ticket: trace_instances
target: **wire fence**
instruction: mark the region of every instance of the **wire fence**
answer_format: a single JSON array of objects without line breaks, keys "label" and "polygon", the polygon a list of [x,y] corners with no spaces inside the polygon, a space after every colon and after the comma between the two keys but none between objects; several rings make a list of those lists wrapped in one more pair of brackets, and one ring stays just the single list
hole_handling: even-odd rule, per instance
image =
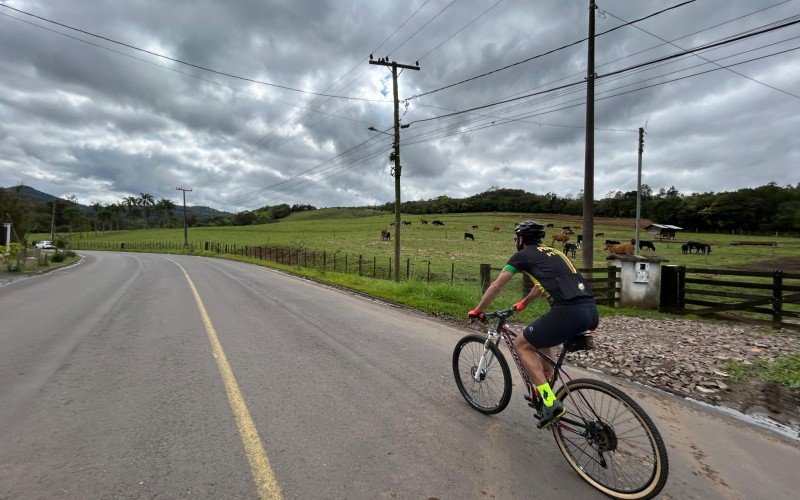
[{"label": "wire fence", "polygon": [[[217,254],[236,255],[285,265],[316,269],[323,272],[334,272],[378,279],[394,279],[393,257],[380,257],[336,251],[332,252],[285,246],[256,246],[214,242],[190,242],[188,246],[175,242],[96,242],[70,242],[70,249],[164,252],[209,252]],[[488,264],[458,264],[451,260],[449,267],[431,260],[406,258],[400,262],[401,279],[434,282],[467,283],[479,285],[484,292],[491,282],[494,274],[502,269]],[[618,302],[621,278],[619,268],[611,266],[595,268],[578,269],[591,285],[598,303],[615,307]],[[522,283],[522,293],[530,291],[531,281],[523,276]]]}]

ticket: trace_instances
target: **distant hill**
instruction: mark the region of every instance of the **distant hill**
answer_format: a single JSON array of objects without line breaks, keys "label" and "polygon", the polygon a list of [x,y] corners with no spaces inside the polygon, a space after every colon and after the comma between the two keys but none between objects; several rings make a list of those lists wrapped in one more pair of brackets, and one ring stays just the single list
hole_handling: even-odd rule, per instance
[{"label": "distant hill", "polygon": [[[10,187],[0,188],[12,192],[25,199],[30,199],[35,205],[43,205],[51,203],[54,201],[67,201],[62,198],[40,191],[32,187],[25,185]],[[187,215],[195,214],[199,220],[207,220],[219,217],[225,217],[233,215],[233,213],[221,211],[205,206],[193,206],[187,205]],[[88,216],[93,213],[91,207],[78,203],[75,205]],[[174,212],[175,217],[182,217],[182,206],[179,205]]]},{"label": "distant hill", "polygon": [[340,208],[326,208],[300,212],[295,212],[288,216],[285,220],[297,221],[304,220],[348,219],[353,219],[357,218],[370,217],[378,215],[391,215],[390,212],[376,210],[371,208],[353,208],[344,207]]},{"label": "distant hill", "polygon": [[1,188],[0,189],[14,193],[23,198],[31,200],[36,204],[46,204],[59,199],[58,197],[42,192],[26,185],[20,185],[20,186]]}]

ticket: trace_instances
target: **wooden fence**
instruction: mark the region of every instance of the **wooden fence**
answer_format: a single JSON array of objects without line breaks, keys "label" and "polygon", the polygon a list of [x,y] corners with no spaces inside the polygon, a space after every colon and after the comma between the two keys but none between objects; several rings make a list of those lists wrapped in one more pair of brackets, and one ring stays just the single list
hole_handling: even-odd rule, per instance
[{"label": "wooden fence", "polygon": [[[240,255],[259,260],[263,260],[293,266],[319,269],[324,272],[330,271],[367,277],[386,279],[393,279],[393,257],[377,259],[377,257],[335,252],[317,251],[293,247],[240,245],[214,242],[190,242],[188,249],[192,251],[204,251],[222,254]],[[432,269],[430,258],[413,260],[407,257],[401,264],[401,273],[406,280],[416,279],[429,282],[472,283],[479,283],[485,290],[489,282],[491,270],[500,271],[488,264],[481,264],[477,274],[473,266],[462,266],[457,270],[455,261],[450,263],[449,269]],[[606,268],[580,269],[583,274],[591,273],[587,279],[591,285],[598,303],[613,306],[617,305],[618,291],[620,279],[619,268],[611,266]],[[70,249],[124,250],[157,252],[162,251],[184,251],[184,244],[175,242],[97,243],[71,242]],[[524,287],[529,286],[530,280],[523,280],[523,292],[527,293]]]},{"label": "wooden fence", "polygon": [[665,271],[662,276],[662,311],[683,313],[762,324],[778,328],[800,329],[800,274],[787,273],[777,270],[771,272],[696,268],[689,268],[682,266],[664,266]]}]

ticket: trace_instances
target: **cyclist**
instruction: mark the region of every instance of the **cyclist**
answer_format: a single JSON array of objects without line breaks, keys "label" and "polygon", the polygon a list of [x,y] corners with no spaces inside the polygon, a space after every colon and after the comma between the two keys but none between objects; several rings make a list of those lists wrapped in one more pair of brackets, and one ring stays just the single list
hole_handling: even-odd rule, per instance
[{"label": "cyclist", "polygon": [[[532,280],[533,286],[529,294],[513,306],[517,312],[523,310],[530,301],[543,297],[550,303],[550,310],[535,320],[523,330],[523,334],[515,339],[514,344],[523,366],[530,377],[544,404],[541,419],[541,425],[548,425],[558,419],[565,411],[563,403],[556,399],[549,384],[544,363],[534,348],[542,350],[561,344],[575,335],[598,326],[599,316],[590,286],[564,254],[542,243],[545,233],[545,226],[532,220],[526,220],[516,225],[514,229],[517,252],[510,259],[497,278],[488,288],[475,308],[468,312],[469,322],[486,317],[483,310],[488,307],[515,273],[522,272]],[[529,397],[534,400],[534,393]]]}]

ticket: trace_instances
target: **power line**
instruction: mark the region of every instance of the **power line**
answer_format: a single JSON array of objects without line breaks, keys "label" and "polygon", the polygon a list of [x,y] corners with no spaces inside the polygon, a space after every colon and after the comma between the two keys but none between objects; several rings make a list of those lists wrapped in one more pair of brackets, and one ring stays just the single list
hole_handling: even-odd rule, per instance
[{"label": "power line", "polygon": [[323,97],[336,98],[351,100],[373,102],[390,102],[383,100],[378,100],[358,97],[337,95],[321,93],[299,89],[287,86],[249,78],[213,69],[185,61],[144,49],[133,45],[100,35],[56,21],[21,10],[2,3],[0,3],[0,6],[43,21],[53,24],[122,46],[174,62],[205,71],[252,83],[268,86],[301,93]]},{"label": "power line", "polygon": [[[796,19],[785,23],[754,31],[741,35],[730,37],[718,42],[704,44],[691,49],[682,49],[683,51],[679,53],[673,54],[637,64],[601,75],[595,77],[596,80],[619,74],[624,73],[637,69],[691,54],[698,51],[707,50],[732,43],[794,25],[800,23],[800,19]],[[578,81],[537,92],[474,107],[464,110],[428,118],[416,120],[409,123],[409,125],[419,123],[437,120],[495,106],[528,98],[533,96],[547,94],[559,90],[576,86],[586,82]]]},{"label": "power line", "polygon": [[371,52],[373,54],[377,53],[378,50],[407,23],[426,5],[431,1],[427,0],[419,7],[397,28],[382,42]]},{"label": "power line", "polygon": [[402,43],[390,52],[387,57],[387,61],[391,55],[402,47],[422,30],[426,27],[454,4],[457,0],[453,0],[448,4],[410,36]]},{"label": "power line", "polygon": [[481,18],[486,14],[497,6],[505,0],[499,0],[491,6],[485,10],[480,14],[451,35],[447,38],[431,49],[421,57],[416,60],[421,61],[431,53],[436,50],[448,41],[454,37]]},{"label": "power line", "polygon": [[[428,95],[490,75],[531,61],[551,54],[579,44],[588,40],[588,37],[581,39],[559,47],[502,67],[435,89],[415,95],[406,100],[409,100]],[[623,27],[661,14],[693,2],[696,0],[688,0],[684,2],[661,10],[627,23],[615,27],[603,32],[596,34],[595,38],[617,30]]]},{"label": "power line", "polygon": [[[729,68],[725,68],[730,72],[754,82],[792,97],[800,99],[800,96],[787,91],[765,83],[736,71]],[[672,42],[670,42],[661,37],[638,26],[632,26],[635,28],[654,37],[679,49],[684,50],[682,47]],[[604,9],[604,12],[617,19],[624,22],[625,20]],[[709,63],[716,64],[702,56],[698,54],[691,54]]]}]

